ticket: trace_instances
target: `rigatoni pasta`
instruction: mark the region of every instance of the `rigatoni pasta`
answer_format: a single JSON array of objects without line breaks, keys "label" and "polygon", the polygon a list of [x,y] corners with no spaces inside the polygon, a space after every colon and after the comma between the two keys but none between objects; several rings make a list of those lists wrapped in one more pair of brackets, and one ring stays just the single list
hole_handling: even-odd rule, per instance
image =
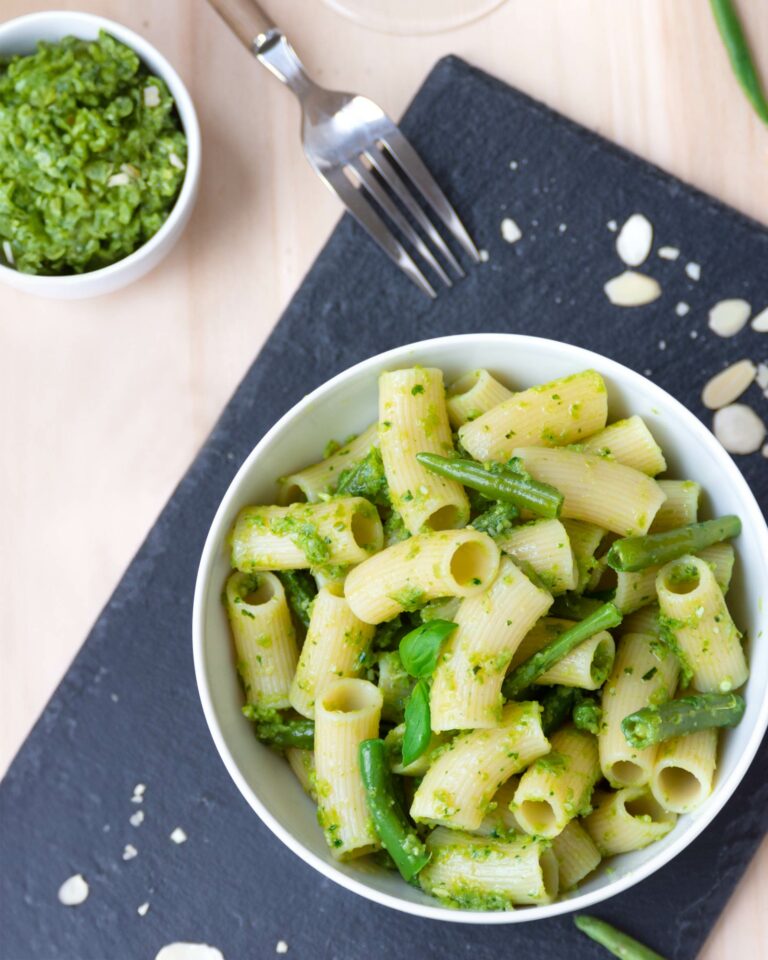
[{"label": "rigatoni pasta", "polygon": [[281,479],[278,505],[248,505],[239,512],[229,539],[233,569],[221,592],[243,690],[243,712],[260,740],[283,754],[303,789],[313,799],[332,856],[347,861],[386,851],[386,855],[345,869],[381,870],[385,861],[448,906],[477,910],[506,910],[549,902],[602,868],[602,861],[661,839],[713,791],[720,729],[739,723],[746,704],[736,690],[748,676],[745,654],[725,599],[735,565],[736,516],[697,524],[701,490],[695,480],[654,479],[666,469],[665,457],[645,422],[637,415],[607,424],[608,398],[602,376],[591,370],[512,392],[488,370],[454,371],[446,394],[440,369],[413,366],[380,375],[378,420],[357,437],[326,444],[326,458]]}]

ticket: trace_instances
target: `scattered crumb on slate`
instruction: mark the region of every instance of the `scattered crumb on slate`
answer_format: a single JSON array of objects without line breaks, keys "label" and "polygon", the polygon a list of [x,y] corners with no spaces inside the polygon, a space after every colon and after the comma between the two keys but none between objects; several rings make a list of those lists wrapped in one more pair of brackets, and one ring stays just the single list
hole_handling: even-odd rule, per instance
[{"label": "scattered crumb on slate", "polygon": [[567,230],[567,224],[563,223],[559,223],[558,230],[561,234],[566,232]]},{"label": "scattered crumb on slate", "polygon": [[517,170],[518,168],[518,162],[514,160],[509,162],[509,166],[511,170]]},{"label": "scattered crumb on slate", "polygon": [[143,810],[137,810],[129,819],[129,821],[132,826],[136,827],[140,826],[144,819],[144,814]]},{"label": "scattered crumb on slate", "polygon": [[142,803],[144,794],[146,790],[146,785],[142,783],[138,783],[134,788],[132,797],[131,798],[131,802],[136,803]]},{"label": "scattered crumb on slate", "polygon": [[698,337],[698,331],[694,329],[690,331],[689,335],[691,339],[697,339]]},{"label": "scattered crumb on slate", "polygon": [[130,860],[136,857],[139,851],[131,844],[126,844],[122,856],[122,860],[126,861]]},{"label": "scattered crumb on slate", "polygon": [[288,944],[283,940],[279,940],[276,945],[275,952],[278,954],[286,954],[288,951]]},{"label": "scattered crumb on slate", "polygon": [[187,841],[187,835],[183,829],[177,826],[170,835],[170,840],[177,844],[181,844]]},{"label": "scattered crumb on slate", "polygon": [[150,906],[149,902],[143,902],[137,909],[138,916],[144,917],[148,911]]},{"label": "scattered crumb on slate", "polygon": [[509,243],[516,243],[522,236],[522,232],[517,223],[511,218],[504,218],[501,222],[500,228],[503,239]]},{"label": "scattered crumb on slate", "polygon": [[662,246],[658,251],[658,256],[663,259],[671,260],[675,260],[680,256],[680,251],[678,248],[670,246]]},{"label": "scattered crumb on slate", "polygon": [[606,225],[608,230],[615,233],[618,229],[618,225],[616,220],[610,220]]},{"label": "scattered crumb on slate", "polygon": [[695,262],[689,262],[686,264],[685,271],[686,275],[693,281],[699,281],[701,274],[701,268],[699,264]]},{"label": "scattered crumb on slate", "polygon": [[83,903],[87,898],[89,894],[89,886],[87,882],[81,874],[77,874],[68,878],[60,887],[58,891],[58,898],[60,903],[65,906],[77,906]]},{"label": "scattered crumb on slate", "polygon": [[118,694],[113,692],[110,695],[111,700],[116,703],[120,700]]},{"label": "scattered crumb on slate", "polygon": [[489,259],[489,253],[487,249],[482,249],[478,251],[481,262],[487,262]]},{"label": "scattered crumb on slate", "polygon": [[666,341],[664,339],[660,339],[658,342],[658,349],[662,351],[666,349],[667,345]]},{"label": "scattered crumb on slate", "polygon": [[690,310],[690,306],[685,302],[679,302],[675,308],[675,312],[677,316],[682,317],[688,314]]}]

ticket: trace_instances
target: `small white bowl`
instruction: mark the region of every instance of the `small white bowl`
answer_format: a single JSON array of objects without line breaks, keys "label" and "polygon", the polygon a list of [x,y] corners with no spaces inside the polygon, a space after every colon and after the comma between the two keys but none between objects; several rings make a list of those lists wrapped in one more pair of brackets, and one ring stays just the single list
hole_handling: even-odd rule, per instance
[{"label": "small white bowl", "polygon": [[62,11],[49,11],[22,16],[0,25],[0,56],[34,53],[38,40],[56,41],[70,35],[85,39],[95,39],[102,28],[134,51],[150,72],[164,80],[173,96],[187,143],[186,171],[180,192],[170,213],[158,232],[131,254],[108,266],[86,273],[61,276],[49,276],[23,273],[0,263],[0,281],[26,292],[45,297],[61,299],[78,299],[110,293],[145,275],[166,256],[178,240],[192,213],[199,184],[201,157],[201,138],[196,112],[185,86],[171,64],[145,39],[120,24],[97,15]]},{"label": "small white bowl", "polygon": [[[200,697],[214,742],[234,782],[261,819],[290,849],[326,877],[378,903],[419,916],[448,921],[487,924],[519,923],[582,909],[622,892],[672,860],[713,820],[742,780],[768,725],[768,529],[754,496],[730,457],[701,422],[679,402],[641,375],[603,356],[563,343],[518,335],[472,334],[430,340],[398,348],[360,363],[328,381],[286,413],[259,442],[235,476],[215,516],[202,555],[197,579],[193,617],[194,662]],[[612,858],[610,874],[603,866],[568,898],[551,904],[496,913],[450,910],[401,880],[400,875],[357,861],[342,865],[332,859],[316,820],[314,803],[306,797],[286,762],[255,739],[251,723],[241,716],[242,696],[235,671],[227,619],[219,597],[229,569],[225,538],[239,509],[247,504],[275,502],[276,478],[320,458],[325,441],[362,430],[377,417],[377,377],[381,371],[415,364],[442,367],[448,381],[469,369],[485,366],[510,385],[524,387],[589,368],[599,371],[607,382],[611,420],[637,413],[645,419],[669,459],[669,476],[699,480],[706,492],[705,515],[740,514],[744,527],[737,543],[737,563],[728,601],[736,622],[751,640],[749,652],[751,673],[745,692],[747,707],[742,723],[723,736],[714,793],[694,814],[680,817],[674,830],[662,840],[642,850]]]}]

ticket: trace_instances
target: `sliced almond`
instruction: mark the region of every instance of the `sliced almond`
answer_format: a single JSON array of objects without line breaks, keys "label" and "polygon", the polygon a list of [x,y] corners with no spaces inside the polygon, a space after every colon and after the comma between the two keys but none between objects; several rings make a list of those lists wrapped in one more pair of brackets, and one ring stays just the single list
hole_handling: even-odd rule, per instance
[{"label": "sliced almond", "polygon": [[500,228],[503,239],[509,243],[516,243],[522,236],[522,232],[516,222],[511,218],[504,218],[501,222]]},{"label": "sliced almond", "polygon": [[658,256],[663,259],[672,260],[672,261],[677,260],[680,254],[680,250],[678,248],[670,246],[662,246],[658,251]]},{"label": "sliced almond", "polygon": [[60,887],[58,893],[58,898],[61,904],[65,906],[77,906],[83,903],[87,898],[89,894],[89,886],[87,882],[81,874],[76,874],[67,879]]},{"label": "sliced almond", "polygon": [[184,170],[185,166],[183,162],[175,152],[171,152],[169,156],[169,163],[174,167],[180,170]]},{"label": "sliced almond", "polygon": [[765,425],[752,408],[744,404],[735,403],[722,408],[715,413],[713,421],[713,432],[725,449],[733,454],[748,454],[758,451],[766,437],[766,429]]},{"label": "sliced almond", "polygon": [[644,305],[655,301],[661,294],[661,288],[658,282],[653,278],[634,271],[628,270],[606,282],[604,286],[604,291],[611,304],[627,307]]},{"label": "sliced almond", "polygon": [[757,332],[763,333],[768,332],[768,307],[766,307],[751,320],[751,328]]},{"label": "sliced almond", "polygon": [[713,332],[722,337],[731,337],[735,335],[744,327],[748,320],[751,312],[751,306],[748,301],[738,298],[722,300],[714,305],[709,312],[709,327]]},{"label": "sliced almond", "polygon": [[646,217],[636,212],[623,225],[616,241],[616,249],[620,258],[629,266],[640,266],[647,258],[651,249],[653,238],[653,227]]},{"label": "sliced almond", "polygon": [[217,948],[206,944],[187,942],[175,942],[163,946],[155,956],[155,960],[225,960],[222,952]]},{"label": "sliced almond", "polygon": [[693,262],[688,262],[685,267],[685,273],[692,281],[699,281],[701,274],[701,269],[700,264]]},{"label": "sliced almond", "polygon": [[760,389],[764,391],[768,391],[768,364],[764,363],[759,363],[757,366],[756,381]]},{"label": "sliced almond", "polygon": [[3,240],[2,245],[3,253],[7,262],[11,266],[15,266],[15,261],[12,247],[10,242],[6,240]]},{"label": "sliced almond", "polygon": [[143,98],[145,106],[149,108],[153,108],[159,106],[161,101],[158,87],[154,85],[149,85],[143,89]]},{"label": "sliced almond", "polygon": [[745,359],[731,365],[710,379],[702,391],[702,401],[707,408],[717,410],[731,403],[740,397],[751,384],[757,375],[757,368],[751,360]]},{"label": "sliced almond", "polygon": [[131,176],[124,172],[111,175],[107,182],[107,186],[111,187],[127,185],[131,182]]}]

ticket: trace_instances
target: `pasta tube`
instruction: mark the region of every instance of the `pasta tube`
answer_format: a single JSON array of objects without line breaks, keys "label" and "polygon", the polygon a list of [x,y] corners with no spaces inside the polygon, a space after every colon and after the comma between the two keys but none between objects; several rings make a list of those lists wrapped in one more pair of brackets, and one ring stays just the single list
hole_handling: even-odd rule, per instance
[{"label": "pasta tube", "polygon": [[[550,668],[535,680],[538,685],[559,685],[590,690],[595,690],[602,686],[611,671],[615,653],[615,645],[611,634],[604,630],[596,633],[567,653]],[[531,629],[520,644],[512,661],[512,670],[545,647],[556,637],[574,625],[574,621],[544,616]]]},{"label": "pasta tube", "polygon": [[525,772],[515,793],[512,810],[521,828],[529,834],[550,838],[557,836],[573,818],[589,812],[591,795],[595,784],[601,777],[596,737],[567,725],[550,736],[551,752],[535,761]]},{"label": "pasta tube", "polygon": [[595,810],[582,822],[601,854],[605,857],[640,849],[662,838],[673,829],[677,815],[662,808],[646,787],[628,787],[615,792],[595,793]]},{"label": "pasta tube", "polygon": [[313,603],[308,631],[304,642],[290,689],[290,703],[297,712],[311,719],[315,714],[315,702],[329,682],[340,677],[356,677],[362,672],[365,656],[375,631],[374,627],[359,620],[351,610],[340,587],[336,585],[320,589]]},{"label": "pasta tube", "polygon": [[315,789],[316,775],[314,754],[313,750],[291,747],[285,750],[285,756],[291,768],[306,794],[317,803],[317,793]]},{"label": "pasta tube", "polygon": [[487,812],[480,825],[473,833],[482,836],[492,836],[502,839],[509,838],[512,833],[523,833],[511,809],[510,809],[519,781],[518,776],[511,776],[497,791],[494,795]]},{"label": "pasta tube", "polygon": [[568,450],[550,449],[538,447],[519,447],[514,451],[534,478],[558,488],[565,498],[562,509],[562,517],[585,521],[625,536],[645,533],[666,496],[655,480],[631,468],[618,463]]},{"label": "pasta tube", "polygon": [[559,868],[560,891],[572,890],[579,882],[596,869],[602,859],[600,853],[591,837],[577,820],[571,820],[559,835],[552,840],[552,850],[558,862]]},{"label": "pasta tube", "polygon": [[549,903],[556,897],[558,889],[558,863],[547,843],[536,838],[519,836],[508,840],[479,837],[459,831],[438,827],[427,839],[427,849],[432,855],[431,860],[420,872],[419,881],[425,891],[450,906],[478,910],[510,910],[515,905],[528,905]]},{"label": "pasta tube", "polygon": [[649,533],[656,533],[688,525],[697,522],[701,488],[698,483],[688,480],[657,480],[658,484],[666,496],[649,529]]},{"label": "pasta tube", "polygon": [[749,672],[740,641],[740,635],[732,620],[714,573],[705,561],[693,556],[685,556],[664,566],[658,574],[656,584],[662,617],[661,621],[663,633],[676,643],[686,664],[691,669],[693,688],[703,692],[726,692],[739,688],[746,680]]},{"label": "pasta tube", "polygon": [[369,814],[364,786],[360,775],[358,754],[360,742],[378,737],[382,698],[377,687],[368,681],[347,678],[335,681],[326,687],[317,704],[315,724],[315,755],[317,794],[319,799],[318,818],[333,856],[339,859],[350,859],[379,849],[381,845]]},{"label": "pasta tube", "polygon": [[416,367],[408,369],[385,372],[379,378],[379,426],[380,448],[393,506],[400,514],[407,529],[413,534],[425,530],[441,530],[465,526],[469,519],[469,502],[461,484],[441,477],[422,466],[416,459],[416,453],[433,453],[445,456],[453,453],[453,445],[446,407],[442,373],[439,369]]},{"label": "pasta tube", "polygon": [[612,673],[602,691],[602,723],[598,739],[601,768],[611,786],[643,786],[650,781],[656,753],[656,746],[639,749],[631,746],[625,738],[621,725],[624,718],[645,706],[665,701],[673,696],[677,684],[679,669],[678,659],[669,653],[661,659],[656,656],[652,637],[640,634],[625,634],[619,641]]},{"label": "pasta tube", "polygon": [[476,369],[465,374],[448,388],[446,404],[451,425],[456,428],[475,419],[512,396],[512,392],[500,383],[486,369]]},{"label": "pasta tube", "polygon": [[575,589],[578,581],[578,568],[566,529],[558,519],[533,521],[514,528],[497,542],[501,549],[522,565],[528,564],[540,579],[544,587],[554,595]]},{"label": "pasta tube", "polygon": [[638,416],[631,417],[611,424],[585,441],[582,448],[584,453],[605,457],[649,475],[653,476],[666,470],[667,465],[662,452],[642,418]]},{"label": "pasta tube", "polygon": [[298,657],[295,633],[282,584],[272,573],[255,575],[236,572],[230,575],[225,588],[226,607],[236,649],[238,670],[244,687],[248,703],[261,707],[280,709],[289,706],[288,693]]},{"label": "pasta tube", "polygon": [[499,564],[499,549],[487,534],[468,529],[421,534],[389,547],[352,569],[345,581],[345,595],[355,615],[363,622],[377,624],[391,619],[403,611],[416,609],[431,599],[450,596],[466,598],[483,592],[496,576]]},{"label": "pasta tube", "polygon": [[567,535],[576,563],[578,575],[576,585],[573,589],[579,593],[584,591],[596,566],[596,553],[606,533],[606,529],[587,522],[570,519],[561,521]]},{"label": "pasta tube", "polygon": [[717,740],[717,729],[708,729],[666,741],[659,746],[651,780],[651,788],[654,798],[664,809],[680,814],[689,812],[702,804],[707,797],[711,794],[716,766]]},{"label": "pasta tube", "polygon": [[506,460],[511,456],[515,447],[539,445],[544,446],[564,445],[580,442],[605,427],[607,416],[607,395],[604,380],[596,371],[588,370],[517,393],[459,429],[461,445],[477,460]]},{"label": "pasta tube", "polygon": [[540,706],[535,702],[513,702],[504,707],[499,725],[492,729],[475,730],[458,736],[444,752],[433,762],[415,793],[410,811],[413,820],[470,830],[478,829],[497,790],[509,777],[523,769],[531,762],[549,751],[549,744],[541,729]]},{"label": "pasta tube", "polygon": [[519,643],[537,620],[547,611],[552,602],[550,594],[534,585],[509,558],[502,558],[496,578],[484,593],[464,600],[454,618],[457,628],[450,636],[434,674],[430,698],[432,729],[436,731],[493,727],[498,724],[502,708],[501,686],[508,666]]},{"label": "pasta tube", "polygon": [[360,563],[383,546],[383,531],[377,509],[364,498],[343,498],[315,504],[293,504],[287,507],[269,506],[249,506],[240,511],[230,537],[232,566],[244,572],[323,567],[329,565]]},{"label": "pasta tube", "polygon": [[330,456],[319,462],[281,478],[279,502],[285,504],[303,500],[314,502],[320,501],[322,495],[333,493],[342,472],[364,458],[373,446],[378,446],[378,423],[374,423],[357,436],[350,439]]}]

